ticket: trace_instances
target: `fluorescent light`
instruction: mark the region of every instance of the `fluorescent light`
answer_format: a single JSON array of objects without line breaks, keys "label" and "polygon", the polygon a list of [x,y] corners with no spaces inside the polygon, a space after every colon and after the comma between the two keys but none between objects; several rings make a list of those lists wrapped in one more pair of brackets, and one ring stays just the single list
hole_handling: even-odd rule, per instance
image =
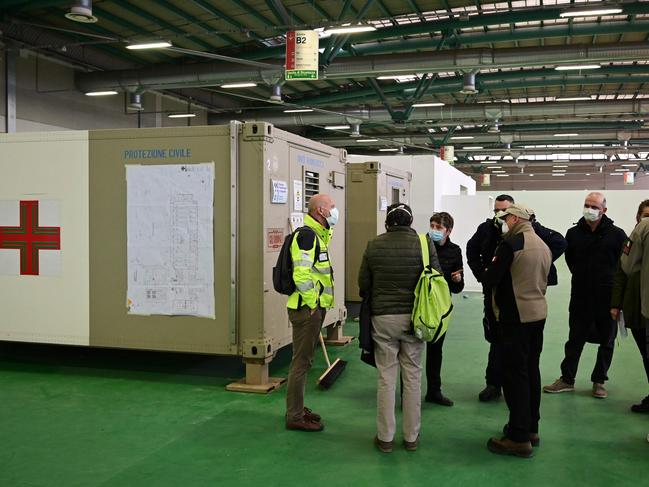
[{"label": "fluorescent light", "polygon": [[639,164],[636,163],[632,163],[634,164],[622,164],[622,167],[631,167],[629,168],[635,167]]},{"label": "fluorescent light", "polygon": [[474,139],[474,136],[453,136],[452,135],[451,140],[467,140]]},{"label": "fluorescent light", "polygon": [[482,146],[465,146],[461,148],[464,150],[480,150],[485,148]]},{"label": "fluorescent light", "polygon": [[257,86],[257,84],[253,82],[242,82],[238,83],[233,83],[225,84],[221,85],[221,88],[240,88],[253,87]]},{"label": "fluorescent light", "polygon": [[511,175],[507,174],[496,174],[496,177],[508,177]]},{"label": "fluorescent light", "polygon": [[553,169],[552,172],[555,173],[564,173],[567,171],[564,169]]},{"label": "fluorescent light", "polygon": [[616,7],[607,7],[603,6],[594,8],[582,7],[566,10],[560,13],[560,17],[564,18],[577,17],[596,16],[611,15],[618,14],[622,12],[622,8]]},{"label": "fluorescent light", "polygon": [[534,177],[534,174],[529,174],[530,177]]},{"label": "fluorescent light", "polygon": [[84,94],[87,96],[105,96],[114,95],[118,94],[118,92],[113,90],[108,90],[110,91],[104,91],[88,92]]},{"label": "fluorescent light", "polygon": [[502,166],[489,166],[489,169],[502,169]]},{"label": "fluorescent light", "polygon": [[283,113],[301,113],[312,112],[315,110],[311,109],[288,109],[283,111],[285,112]]},{"label": "fluorescent light", "polygon": [[154,49],[159,48],[163,48],[172,47],[171,43],[167,41],[156,41],[154,42],[143,43],[135,44],[130,44],[126,46],[127,49],[134,50]]},{"label": "fluorescent light", "polygon": [[324,34],[350,34],[354,33],[367,32],[376,30],[376,27],[369,25],[356,24],[358,25],[351,25],[336,27],[329,28],[324,31]]},{"label": "fluorescent light", "polygon": [[169,113],[168,118],[192,118],[196,116],[196,114],[192,113],[178,113],[174,114],[170,114]]},{"label": "fluorescent light", "polygon": [[566,165],[554,165],[551,167],[556,168],[567,168],[570,166]]},{"label": "fluorescent light", "polygon": [[442,102],[432,102],[430,103],[416,103],[411,106],[415,108],[420,107],[438,107],[443,106],[446,104]]},{"label": "fluorescent light", "polygon": [[324,127],[326,130],[341,130],[348,129],[351,127],[348,125],[333,125]]},{"label": "fluorescent light", "polygon": [[626,168],[618,168],[614,170],[617,172],[627,172],[630,170]]},{"label": "fluorescent light", "polygon": [[379,152],[397,152],[400,150],[397,148],[383,148],[379,149]]},{"label": "fluorescent light", "polygon": [[493,173],[491,174],[503,174],[507,172],[504,170],[496,170],[491,172]]},{"label": "fluorescent light", "polygon": [[565,173],[553,173],[552,176],[557,177],[562,177],[566,175]]},{"label": "fluorescent light", "polygon": [[589,176],[592,174],[590,173],[586,173],[585,176]]},{"label": "fluorescent light", "polygon": [[561,97],[555,98],[555,101],[591,101],[592,99],[593,98],[589,97],[583,96],[585,97]]},{"label": "fluorescent light", "polygon": [[577,133],[558,133],[553,135],[556,137],[572,137],[579,136],[579,134]]},{"label": "fluorescent light", "polygon": [[481,161],[481,164],[496,164],[497,161],[496,161],[484,160],[486,161]]},{"label": "fluorescent light", "polygon": [[625,173],[619,172],[616,172],[614,173],[609,174],[612,176],[620,176],[624,174]]},{"label": "fluorescent light", "polygon": [[597,64],[585,64],[583,65],[570,65],[556,66],[554,69],[558,71],[581,70],[588,70],[597,69],[601,68],[601,65]]},{"label": "fluorescent light", "polygon": [[408,81],[412,81],[417,79],[417,76],[413,74],[414,75],[386,75],[377,77],[376,79],[381,80],[387,80]]},{"label": "fluorescent light", "polygon": [[374,142],[378,142],[378,139],[370,138],[366,138],[368,139],[357,139],[356,142],[361,143],[367,143]]}]

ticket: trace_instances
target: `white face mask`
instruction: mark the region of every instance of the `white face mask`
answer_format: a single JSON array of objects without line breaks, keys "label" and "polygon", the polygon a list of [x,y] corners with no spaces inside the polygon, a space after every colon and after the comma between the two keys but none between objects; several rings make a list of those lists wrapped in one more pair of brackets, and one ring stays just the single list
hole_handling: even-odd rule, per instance
[{"label": "white face mask", "polygon": [[593,222],[597,221],[600,217],[600,210],[595,210],[591,208],[584,208],[583,211],[583,216],[585,220],[589,222]]},{"label": "white face mask", "polygon": [[326,220],[330,227],[332,227],[337,224],[339,217],[339,213],[337,208],[333,208],[330,210],[330,214],[326,219]]},{"label": "white face mask", "polygon": [[502,226],[501,227],[502,234],[506,234],[510,230],[506,222],[503,222]]}]

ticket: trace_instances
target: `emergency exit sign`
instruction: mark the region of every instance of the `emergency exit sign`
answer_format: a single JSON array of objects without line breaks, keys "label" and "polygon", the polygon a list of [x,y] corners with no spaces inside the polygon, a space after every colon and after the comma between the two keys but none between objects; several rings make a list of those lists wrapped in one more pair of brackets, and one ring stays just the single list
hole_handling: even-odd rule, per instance
[{"label": "emergency exit sign", "polygon": [[311,30],[287,31],[285,80],[318,80],[319,42],[319,37],[317,32]]}]

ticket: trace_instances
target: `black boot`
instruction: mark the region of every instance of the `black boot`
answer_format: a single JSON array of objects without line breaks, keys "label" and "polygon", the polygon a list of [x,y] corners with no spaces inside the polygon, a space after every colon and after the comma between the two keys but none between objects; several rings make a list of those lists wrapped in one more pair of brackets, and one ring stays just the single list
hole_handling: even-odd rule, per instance
[{"label": "black boot", "polygon": [[425,398],[425,401],[449,407],[453,406],[454,402],[442,394],[441,390],[436,390],[436,391],[428,393]]},{"label": "black boot", "polygon": [[487,385],[479,394],[479,400],[482,402],[487,402],[492,401],[497,399],[501,396],[501,392],[500,388],[492,385]]}]

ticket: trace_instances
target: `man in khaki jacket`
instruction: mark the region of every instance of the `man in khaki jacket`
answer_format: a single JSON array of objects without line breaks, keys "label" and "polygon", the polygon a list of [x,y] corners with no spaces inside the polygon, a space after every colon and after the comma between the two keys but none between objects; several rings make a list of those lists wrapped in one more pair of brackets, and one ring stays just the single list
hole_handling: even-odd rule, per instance
[{"label": "man in khaki jacket", "polygon": [[503,389],[509,412],[509,420],[504,429],[504,438],[490,438],[487,447],[494,453],[528,457],[533,455],[533,447],[539,444],[538,432],[541,389],[539,363],[543,340],[543,331],[547,314],[546,289],[552,258],[549,248],[536,234],[530,221],[534,211],[521,205],[512,205],[495,216],[503,221],[503,240],[497,248],[493,259],[483,274],[482,283],[491,290],[493,308],[497,323],[496,331],[502,344],[503,360]]},{"label": "man in khaki jacket", "polygon": [[641,312],[644,319],[649,321],[649,218],[643,218],[636,226],[631,235],[624,245],[621,260],[621,266],[623,271],[628,275],[640,271],[641,275]]}]

